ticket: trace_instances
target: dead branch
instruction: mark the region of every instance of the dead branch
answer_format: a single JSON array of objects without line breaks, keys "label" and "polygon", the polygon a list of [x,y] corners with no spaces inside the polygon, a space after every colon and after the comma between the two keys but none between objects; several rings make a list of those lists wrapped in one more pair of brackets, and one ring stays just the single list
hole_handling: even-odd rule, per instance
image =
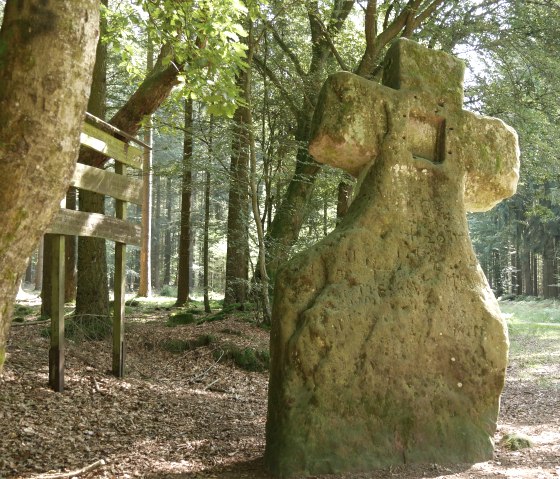
[{"label": "dead branch", "polygon": [[54,473],[50,474],[48,473],[39,475],[34,478],[36,479],[63,479],[70,478],[84,474],[90,471],[103,466],[106,464],[106,460],[100,459],[91,464],[84,467],[80,469],[68,472],[60,473]]}]

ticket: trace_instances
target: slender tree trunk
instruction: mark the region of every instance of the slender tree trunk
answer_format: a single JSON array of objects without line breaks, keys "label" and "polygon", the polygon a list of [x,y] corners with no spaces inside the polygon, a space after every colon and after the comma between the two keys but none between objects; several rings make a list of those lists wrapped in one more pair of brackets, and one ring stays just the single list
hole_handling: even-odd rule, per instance
[{"label": "slender tree trunk", "polygon": [[539,275],[539,259],[537,254],[533,252],[532,257],[532,278],[534,295],[538,297],[542,295],[539,289],[539,285],[538,281]]},{"label": "slender tree trunk", "polygon": [[[208,168],[205,173],[204,199],[205,197],[204,213],[203,259],[203,284],[204,304],[205,312],[210,313],[211,311],[209,297],[209,238],[210,216],[210,198],[211,174]],[[210,143],[209,151],[210,158],[212,158],[212,148]]]},{"label": "slender tree trunk", "polygon": [[[65,236],[65,302],[71,302],[76,299],[77,277],[77,238],[73,236]],[[77,190],[71,186],[68,191],[66,197],[66,209],[77,210]]]},{"label": "slender tree trunk", "polygon": [[27,283],[31,283],[33,278],[33,256],[32,256],[28,259],[27,266],[25,272],[24,282]]},{"label": "slender tree trunk", "polygon": [[34,280],[35,284],[35,290],[38,291],[42,290],[43,277],[44,249],[44,235],[39,242],[39,246],[37,252],[37,261],[35,271],[35,276]]},{"label": "slender tree trunk", "polygon": [[164,272],[163,285],[171,285],[171,265],[172,247],[171,228],[172,206],[172,182],[170,177],[168,175],[166,182],[166,227],[164,241]]},{"label": "slender tree trunk", "polygon": [[521,272],[523,288],[522,294],[530,296],[534,295],[532,278],[531,271],[531,256],[530,252],[526,248],[526,246],[524,246],[521,252]]},{"label": "slender tree trunk", "polygon": [[160,261],[161,247],[160,249],[161,239],[160,229],[161,223],[161,181],[160,177],[156,175],[154,178],[155,202],[152,226],[152,243],[153,243],[151,264],[152,266],[152,285],[155,290],[159,291],[161,287]]},{"label": "slender tree trunk", "polygon": [[[152,212],[152,171],[153,153],[151,149],[145,149],[143,159],[143,183],[142,226],[142,242],[140,252],[140,271],[138,295],[142,297],[150,297],[152,293],[151,266]],[[151,147],[153,140],[153,132],[152,119],[150,114],[144,134],[144,142]],[[154,68],[153,47],[152,43],[148,38],[147,59],[147,64],[148,74]]]},{"label": "slender tree trunk", "polygon": [[5,360],[5,345],[11,321],[13,304],[26,263],[55,214],[70,182],[77,156],[81,124],[85,110],[90,83],[98,32],[98,0],[71,1],[60,0],[54,5],[47,2],[24,2],[17,0],[8,0],[5,5],[2,26],[0,30],[0,71],[0,178],[8,185],[0,190],[0,308],[0,370]]},{"label": "slender tree trunk", "polygon": [[53,268],[52,262],[53,240],[52,235],[44,234],[42,243],[43,245],[42,262],[42,266],[41,270],[42,274],[41,286],[41,316],[45,318],[50,318],[52,314],[52,266]]},{"label": "slender tree trunk", "polygon": [[252,24],[249,29],[249,41],[248,64],[243,91],[244,95],[244,99],[248,106],[240,108],[246,108],[247,111],[245,115],[247,135],[249,147],[249,155],[250,169],[249,182],[251,197],[251,204],[253,216],[256,225],[259,254],[259,274],[257,279],[258,291],[262,305],[263,323],[269,325],[271,324],[271,308],[269,296],[269,280],[266,268],[266,250],[263,226],[260,214],[258,200],[257,177],[257,166],[256,149],[253,128],[253,124],[251,100],[251,79],[253,50],[255,47],[252,36]]},{"label": "slender tree trunk", "polygon": [[544,298],[554,298],[558,296],[557,277],[557,264],[555,248],[555,244],[556,242],[554,237],[549,237],[544,245],[543,256],[542,281],[543,287],[543,294]]},{"label": "slender tree trunk", "polygon": [[352,196],[353,186],[353,180],[349,176],[345,174],[346,178],[339,183],[337,193],[337,225],[346,214],[350,205]]},{"label": "slender tree trunk", "polygon": [[179,252],[177,288],[177,297],[176,306],[182,306],[187,303],[189,299],[190,283],[191,227],[190,223],[191,215],[192,173],[191,167],[192,163],[193,145],[192,141],[193,129],[193,102],[190,98],[185,101],[183,160],[182,167],[182,187],[181,204]]},{"label": "slender tree trunk", "polygon": [[[224,306],[238,303],[242,305],[246,302],[248,279],[248,205],[248,176],[249,154],[249,141],[247,128],[249,111],[246,106],[239,106],[235,112],[233,122],[233,141],[230,167],[227,232],[226,280],[225,289]],[[238,85],[243,88],[247,81],[248,75],[247,71],[238,73]]]}]

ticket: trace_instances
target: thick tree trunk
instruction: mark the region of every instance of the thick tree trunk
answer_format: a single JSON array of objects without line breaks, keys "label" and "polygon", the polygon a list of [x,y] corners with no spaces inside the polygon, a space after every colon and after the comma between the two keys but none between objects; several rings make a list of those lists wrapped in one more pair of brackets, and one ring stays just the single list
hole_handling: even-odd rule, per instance
[{"label": "thick tree trunk", "polygon": [[322,166],[312,159],[307,150],[308,138],[300,140],[306,145],[298,149],[295,172],[282,201],[278,208],[267,232],[266,244],[267,248],[267,270],[271,278],[275,277],[278,267],[288,259],[292,246],[296,241],[306,216],[308,203],[313,192],[313,188],[317,175]]},{"label": "thick tree trunk", "polygon": [[[78,243],[78,282],[75,315],[86,321],[92,318],[108,322],[110,308],[109,303],[108,274],[105,240],[97,238],[80,237]],[[86,191],[80,191],[79,200],[79,207],[80,211],[104,213],[104,196]]]},{"label": "thick tree trunk", "polygon": [[[248,210],[249,206],[248,199],[248,193],[249,141],[247,129],[249,111],[246,106],[239,106],[234,114],[233,123],[233,141],[230,168],[228,207],[227,237],[226,276],[224,306],[238,303],[242,305],[246,301],[248,280]],[[238,84],[242,89],[248,80],[247,71],[238,74]]]},{"label": "thick tree trunk", "polygon": [[70,181],[78,153],[80,130],[89,91],[98,31],[98,18],[99,8],[97,0],[44,2],[23,2],[16,0],[8,0],[5,5],[3,22],[0,32],[0,63],[0,177],[10,186],[0,189],[0,262],[2,269],[0,276],[0,369],[5,357],[4,348],[10,324],[14,298],[28,259],[57,210]]},{"label": "thick tree trunk", "polygon": [[[100,318],[109,325],[109,303],[108,274],[106,248],[106,243],[105,239],[86,237],[78,237],[77,281],[76,304],[75,314],[86,322],[92,319]],[[88,105],[88,111],[101,119],[105,118],[107,84],[106,80],[107,60],[107,47],[100,38],[97,49],[92,85]],[[79,193],[79,211],[104,214],[104,196],[82,189]],[[90,165],[95,165],[97,153],[87,148],[81,148],[78,162]],[[101,31],[106,30],[106,25],[101,21]],[[103,0],[103,4],[107,5],[107,0]],[[97,320],[91,324],[95,327]]]},{"label": "thick tree trunk", "polygon": [[191,212],[192,176],[191,164],[192,164],[193,145],[192,141],[193,133],[192,129],[193,125],[193,104],[192,99],[185,100],[184,123],[184,143],[183,148],[182,181],[179,252],[177,290],[177,297],[176,306],[182,306],[187,303],[189,299],[190,281],[190,267],[191,245],[192,241],[190,224]]}]

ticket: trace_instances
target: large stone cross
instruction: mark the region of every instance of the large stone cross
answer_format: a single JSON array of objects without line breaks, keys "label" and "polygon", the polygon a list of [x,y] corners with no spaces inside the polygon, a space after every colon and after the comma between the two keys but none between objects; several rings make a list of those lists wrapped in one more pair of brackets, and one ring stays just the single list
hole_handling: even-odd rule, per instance
[{"label": "large stone cross", "polygon": [[497,119],[482,117],[463,110],[463,64],[458,59],[401,39],[390,48],[385,63],[383,86],[348,73],[337,73],[328,79],[319,98],[310,150],[317,160],[343,169],[361,179],[358,192],[346,216],[331,234],[294,258],[280,270],[276,280],[271,330],[271,363],[265,461],[272,472],[280,476],[363,471],[388,465],[415,462],[441,463],[485,461],[492,457],[494,434],[507,361],[507,331],[497,303],[478,264],[468,234],[465,210],[484,211],[515,192],[519,168],[516,132]]}]

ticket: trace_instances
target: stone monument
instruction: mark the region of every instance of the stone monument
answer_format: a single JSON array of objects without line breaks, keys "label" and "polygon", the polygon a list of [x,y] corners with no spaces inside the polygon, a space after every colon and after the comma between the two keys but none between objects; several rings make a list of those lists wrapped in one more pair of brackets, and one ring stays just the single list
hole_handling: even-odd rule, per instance
[{"label": "stone monument", "polygon": [[519,168],[519,153],[516,133],[499,119],[484,117],[462,110],[464,63],[449,55],[401,38],[387,52],[382,85],[345,72],[332,75],[324,85],[316,113],[310,151],[317,160],[343,169],[359,178],[360,188],[345,218],[329,236],[289,262],[277,276],[271,338],[271,365],[265,460],[270,470],[278,476],[369,470],[395,464],[415,462],[453,463],[482,461],[492,458],[494,434],[507,363],[508,335],[498,305],[476,260],[468,234],[466,211],[486,211],[515,192]]}]

